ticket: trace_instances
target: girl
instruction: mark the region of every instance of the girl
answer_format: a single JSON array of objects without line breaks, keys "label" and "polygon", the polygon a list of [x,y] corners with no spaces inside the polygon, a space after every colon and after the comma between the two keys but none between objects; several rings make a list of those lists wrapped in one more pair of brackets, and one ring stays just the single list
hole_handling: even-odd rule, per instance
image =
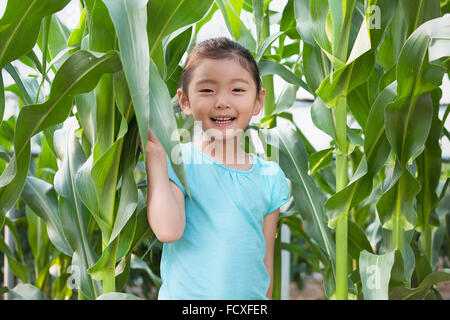
[{"label": "girl", "polygon": [[226,38],[215,38],[198,43],[189,56],[181,76],[177,95],[181,109],[187,116],[192,116],[202,130],[200,138],[181,145],[182,156],[188,184],[192,197],[192,202],[172,168],[167,154],[150,129],[146,152],[147,158],[146,166],[148,181],[147,215],[150,226],[158,239],[164,243],[161,264],[162,285],[157,299],[271,299],[273,284],[273,252],[279,207],[289,200],[290,191],[284,174],[276,162],[265,160],[252,153],[248,154],[240,148],[240,137],[254,115],[258,115],[263,105],[265,91],[261,86],[258,67],[250,52],[239,44]]}]

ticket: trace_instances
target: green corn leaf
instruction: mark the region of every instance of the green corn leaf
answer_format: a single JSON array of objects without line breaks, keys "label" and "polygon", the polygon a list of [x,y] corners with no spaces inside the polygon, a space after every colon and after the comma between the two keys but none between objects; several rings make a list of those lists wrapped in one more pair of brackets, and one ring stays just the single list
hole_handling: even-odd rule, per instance
[{"label": "green corn leaf", "polygon": [[[128,129],[126,121],[122,116],[117,140],[101,155],[98,142],[94,145],[93,157],[82,169],[80,173],[83,182],[78,181],[77,187],[82,199],[86,203],[87,207],[93,210],[91,212],[102,230],[102,237],[103,247],[105,247],[112,241],[111,236],[112,230],[114,226],[116,193],[119,175],[119,168],[123,145],[124,137]],[[92,196],[86,192],[93,189],[95,190],[96,200],[92,200]],[[85,185],[89,187],[84,191],[79,187]],[[90,172],[85,171],[92,165]],[[136,201],[130,203],[132,206]]]},{"label": "green corn leaf", "polygon": [[[397,70],[397,98],[393,103],[386,107],[385,113],[386,125],[386,134],[395,152],[404,166],[414,153],[424,145],[430,129],[432,116],[432,102],[429,94],[425,94],[441,84],[445,68],[428,62],[428,55],[438,58],[444,56],[450,56],[450,15],[428,21],[420,26],[407,40],[400,54]],[[442,46],[436,46],[439,41]],[[437,53],[432,49],[438,49]],[[435,44],[430,46],[430,42]]]},{"label": "green corn leaf", "polygon": [[[130,198],[130,172],[129,174],[130,161],[126,163],[127,173],[122,176],[122,194],[124,202],[120,201],[118,211],[115,210],[116,196],[116,189],[119,177],[119,166],[121,162],[124,138],[128,130],[127,122],[130,118],[132,114],[131,100],[123,73],[114,75],[114,91],[117,95],[118,108],[121,116],[119,132],[115,142],[111,145],[102,153],[100,150],[100,141],[96,142],[93,154],[83,166],[77,177],[76,186],[82,200],[90,210],[99,225],[102,232],[103,247],[107,246],[113,242],[133,212],[137,202],[137,190]],[[129,150],[125,153],[131,157],[136,152]],[[129,142],[127,147],[130,148],[135,144]],[[135,187],[133,175],[131,188]],[[90,194],[94,190],[95,198]],[[123,207],[125,201],[128,205]],[[119,226],[115,223],[119,220]],[[96,115],[98,120],[99,115]]]},{"label": "green corn leaf", "polygon": [[385,35],[387,27],[391,22],[396,11],[398,4],[399,0],[369,0],[368,2],[365,14],[365,22],[367,25],[367,29],[369,33],[371,45],[372,48],[377,48]]},{"label": "green corn leaf", "polygon": [[[117,251],[116,262],[127,258],[130,254],[134,247],[136,237],[141,236],[136,232],[140,231],[137,225],[138,221],[138,215],[136,210],[132,211],[132,215],[128,219],[122,229],[120,229],[119,239],[119,243]],[[118,223],[116,220],[116,226]]]},{"label": "green corn leaf", "polygon": [[95,51],[102,52],[106,52],[110,50],[115,49],[115,37],[114,26],[107,8],[103,2],[104,1],[90,0],[85,0],[86,7],[87,25],[89,32],[89,49]]},{"label": "green corn leaf", "polygon": [[130,122],[134,116],[134,111],[131,97],[130,93],[126,79],[125,74],[122,69],[122,71],[118,72],[114,74],[114,94],[116,101],[117,108],[120,114],[127,124],[130,124]]},{"label": "green corn leaf", "polygon": [[309,174],[311,175],[319,171],[327,166],[331,164],[333,156],[333,148],[329,148],[314,153],[309,156],[310,169],[310,173]]},{"label": "green corn leaf", "polygon": [[29,207],[42,219],[47,223],[47,231],[50,240],[55,247],[66,255],[70,256],[73,254],[73,250],[70,245],[65,235],[63,226],[62,226],[58,211],[58,206],[57,195],[52,185],[42,180],[32,176],[28,176],[22,193],[22,198]]},{"label": "green corn leaf", "polygon": [[280,31],[284,31],[285,35],[281,37],[280,41],[283,43],[282,47],[283,53],[285,50],[284,41],[287,35],[292,40],[296,39],[299,40],[300,38],[298,31],[296,27],[295,8],[294,9],[295,1],[293,0],[288,0],[288,1],[282,12],[282,16],[280,22]]},{"label": "green corn leaf", "polygon": [[94,265],[88,269],[88,273],[96,280],[100,281],[104,281],[109,277],[111,273],[115,275],[115,267],[117,252],[119,241],[117,238],[104,248],[103,247],[102,255],[95,265]]},{"label": "green corn leaf", "polygon": [[161,287],[162,283],[161,279],[156,275],[153,272],[150,268],[147,263],[135,255],[133,253],[131,256],[131,268],[134,269],[138,269],[146,271],[153,283],[159,288]]},{"label": "green corn leaf", "polygon": [[340,2],[333,1],[329,1],[329,15],[327,19],[331,18],[331,26],[332,31],[328,33],[329,38],[331,34],[332,51],[333,55],[337,60],[342,61],[346,61],[350,35],[350,31],[353,14],[356,4],[357,0],[344,0]]},{"label": "green corn leaf", "polygon": [[390,152],[390,147],[386,138],[384,122],[384,107],[394,100],[396,96],[395,91],[396,87],[396,83],[393,84],[383,89],[375,100],[370,109],[365,130],[364,150],[368,164],[368,171],[373,177],[382,168]]},{"label": "green corn leaf", "polygon": [[323,101],[320,96],[316,98],[311,107],[311,118],[314,125],[318,128],[332,137],[335,142],[336,140],[336,130],[335,125],[332,114]]},{"label": "green corn leaf", "polygon": [[441,172],[442,151],[439,142],[442,124],[438,117],[440,94],[436,96],[440,89],[435,89],[433,93],[433,115],[430,133],[427,139],[423,153],[416,159],[418,180],[422,187],[417,197],[417,210],[418,218],[416,228],[421,232],[420,241],[423,249],[429,261],[432,262],[432,231],[439,226],[439,221],[435,210],[438,206],[439,202],[437,191],[439,183]]},{"label": "green corn leaf", "polygon": [[324,56],[320,48],[315,43],[311,45],[304,43],[303,49],[304,71],[306,82],[308,85],[309,90],[314,96],[317,89],[318,89],[324,78],[328,75],[330,67],[328,60]]},{"label": "green corn leaf", "polygon": [[[66,25],[55,15],[51,15],[50,22],[48,28],[47,55],[47,62],[50,62],[47,69],[54,68],[55,72],[59,69],[64,62],[69,56],[69,52],[75,48],[67,47],[67,44],[70,37],[70,31]],[[41,32],[38,38],[37,43],[42,52],[44,50],[44,42],[43,33]]]},{"label": "green corn leaf", "polygon": [[[120,234],[132,215],[136,211],[138,200],[138,193],[134,176],[134,170],[136,161],[137,139],[137,128],[136,124],[129,132],[125,138],[125,143],[122,154],[123,164],[122,183],[120,193],[120,200],[113,226],[112,233],[109,242],[115,239]],[[134,237],[126,233],[122,235],[131,242]]]},{"label": "green corn leaf", "polygon": [[303,88],[309,92],[309,89],[305,82],[298,76],[294,73],[288,69],[282,64],[271,60],[262,59],[259,63],[258,66],[260,70],[260,75],[262,76],[274,74],[277,74],[287,82]]},{"label": "green corn leaf", "polygon": [[348,245],[349,253],[353,259],[357,260],[360,258],[360,254],[365,250],[367,252],[373,253],[373,250],[367,237],[365,234],[363,229],[355,223],[349,219],[348,224],[348,241],[349,241]]},{"label": "green corn leaf", "polygon": [[[153,22],[149,21],[148,25],[146,11],[147,0],[131,1],[120,0],[122,1],[104,1],[108,9],[118,37],[124,73],[129,87],[134,109],[138,123],[141,141],[146,141],[148,133],[149,113],[149,90],[148,86],[149,72],[149,46],[147,36],[146,27]],[[167,3],[163,2],[152,1],[152,3]],[[143,143],[144,150],[147,145]]]},{"label": "green corn leaf", "polygon": [[149,124],[152,131],[155,134],[169,156],[173,169],[185,188],[190,197],[190,192],[188,187],[183,164],[175,163],[172,156],[174,149],[179,150],[177,146],[179,146],[179,137],[177,134],[177,127],[173,110],[171,107],[171,101],[167,87],[161,78],[155,65],[151,59],[149,83],[151,101],[150,99],[150,119]]},{"label": "green corn leaf", "polygon": [[131,249],[135,248],[138,243],[152,236],[153,232],[152,232],[151,228],[148,227],[147,212],[142,194],[142,192],[139,192],[138,199],[139,197],[136,218],[136,227],[135,227],[133,240],[130,246]]},{"label": "green corn leaf", "polygon": [[[96,102],[96,121],[97,141],[99,153],[102,154],[111,147],[115,140],[116,129],[115,126],[115,101],[113,83],[113,75],[108,74],[101,77],[97,86],[94,91]],[[115,37],[114,26],[111,20],[108,10],[102,1],[86,0],[86,6],[88,18],[87,21],[89,32],[89,49],[99,52],[105,52],[115,49]]]},{"label": "green corn leaf", "polygon": [[88,238],[87,228],[91,218],[87,209],[83,204],[75,188],[75,182],[76,174],[79,169],[86,160],[84,153],[75,135],[78,124],[74,118],[69,118],[65,125],[62,129],[56,130],[54,139],[55,149],[61,162],[58,172],[55,175],[54,182],[55,190],[60,195],[58,209],[59,215],[64,232],[70,245],[75,250],[72,258],[72,262],[78,269],[79,278],[77,283],[84,295],[90,299],[93,299],[99,295],[99,290],[98,285],[87,273],[88,268],[94,265],[97,259],[91,243]]},{"label": "green corn leaf", "polygon": [[401,287],[393,289],[390,295],[390,299],[397,300],[405,300],[409,299],[413,300],[422,299],[426,294],[430,287],[441,282],[450,281],[450,269],[442,269],[442,270],[434,272],[426,276],[424,280],[420,283],[418,287],[414,288],[403,288]]},{"label": "green corn leaf", "polygon": [[94,94],[96,99],[96,126],[97,138],[96,145],[99,155],[104,154],[111,146],[114,143],[116,131],[115,124],[115,115],[116,111],[115,104],[113,82],[113,76],[110,74],[106,74],[101,77],[97,86],[94,90]]},{"label": "green corn leaf", "polygon": [[[185,26],[190,25],[199,21],[205,16],[213,4],[213,0],[170,0],[168,1],[149,1],[147,8],[147,16],[148,20],[147,27],[149,52],[151,57],[158,67],[163,78],[167,78],[167,72],[165,68],[166,64],[164,61],[164,49],[162,44],[162,40],[173,32]],[[139,1],[142,3],[148,1]],[[135,1],[127,1],[130,3]],[[108,1],[112,3],[115,1]]]},{"label": "green corn leaf", "polygon": [[317,46],[317,45],[314,39],[312,29],[313,31],[313,23],[310,8],[310,0],[294,0],[294,12],[296,20],[296,27],[299,34],[304,43],[310,46]]},{"label": "green corn leaf", "polygon": [[[329,10],[328,5],[328,0],[320,0],[316,1],[310,1],[310,6],[312,29],[312,35],[314,39],[327,56],[331,62],[335,65],[343,65],[345,61],[338,61],[334,59],[332,53],[332,49],[331,36],[328,35],[327,30],[327,18]],[[304,9],[306,4],[306,3],[302,5]]]},{"label": "green corn leaf", "polygon": [[[99,261],[89,271],[97,280],[102,280],[109,276],[117,258],[118,246],[118,241],[117,237],[129,220],[136,207],[137,201],[137,192],[132,169],[135,161],[130,157],[137,152],[128,148],[136,147],[136,136],[133,144],[131,140],[125,145],[125,149],[123,153],[123,144],[125,135],[128,131],[127,123],[133,114],[130,93],[125,81],[126,67],[125,72],[114,75],[114,86],[117,105],[121,115],[120,126],[116,141],[111,144],[105,143],[106,148],[102,153],[99,142],[95,145],[93,153],[78,172],[76,180],[76,187],[83,202],[91,212],[102,231],[103,253]],[[116,211],[116,191],[119,175],[119,165],[124,155],[130,159],[123,165],[126,170],[122,176],[121,199]],[[112,15],[114,23],[122,23],[122,19],[133,19],[133,15],[137,14],[137,8],[122,12],[131,14],[130,18],[117,15],[117,7],[109,7],[110,3],[106,3]],[[125,37],[125,41],[130,41],[125,35],[134,32],[127,24],[127,28],[123,28],[119,34],[119,46],[122,46],[120,41]],[[133,237],[129,238],[129,233],[119,245],[127,252]],[[125,50],[122,54],[124,65],[129,62],[124,58],[125,54],[129,60],[135,52]],[[135,223],[133,219],[131,224],[133,231]],[[98,124],[100,115],[96,114]],[[98,134],[104,134],[101,129]],[[145,61],[144,55],[141,60]]]},{"label": "green corn leaf", "polygon": [[30,96],[27,89],[22,81],[22,79],[19,75],[17,70],[13,65],[9,64],[5,65],[5,70],[9,73],[16,83],[22,94],[23,99],[26,104],[31,104],[34,102],[33,101]]},{"label": "green corn leaf", "polygon": [[312,228],[307,228],[312,237],[329,258],[334,275],[335,247],[331,235],[331,230],[327,227],[324,213],[322,208],[325,200],[325,195],[316,186],[313,179],[308,174],[308,163],[307,156],[304,145],[297,132],[288,126],[280,126],[267,130],[260,130],[264,142],[272,145],[278,143],[279,156],[279,164],[286,176],[292,183],[292,195],[299,211],[303,213],[305,221],[310,221]]},{"label": "green corn leaf", "polygon": [[299,87],[295,85],[288,83],[286,83],[276,101],[276,107],[272,114],[279,113],[283,111],[292,107],[296,100],[296,94],[298,90]]},{"label": "green corn leaf", "polygon": [[48,262],[48,258],[50,253],[51,248],[48,235],[47,235],[45,222],[41,219],[34,213],[28,208],[26,210],[26,215],[28,223],[27,234],[28,239],[34,259],[35,263],[35,268],[39,271],[43,269]]},{"label": "green corn leaf", "polygon": [[272,43],[282,35],[285,33],[283,32],[278,32],[271,35],[267,38],[264,41],[258,49],[257,55],[255,61],[258,63],[266,52],[269,47],[270,47]]},{"label": "green corn leaf", "polygon": [[75,186],[77,190],[79,196],[84,205],[88,208],[90,212],[99,226],[101,230],[107,230],[110,228],[105,220],[101,216],[94,182],[91,176],[91,172],[94,164],[93,158],[93,154],[91,154],[81,167],[78,169],[75,180]]},{"label": "green corn leaf", "polygon": [[14,240],[16,243],[15,247],[18,258],[23,261],[23,253],[22,246],[20,242],[19,234],[16,227],[15,223],[10,219],[7,216],[5,219],[5,224],[9,229],[11,233],[14,238]]},{"label": "green corn leaf", "polygon": [[5,108],[5,94],[3,78],[3,77],[0,71],[0,123],[2,122],[4,114]]},{"label": "green corn leaf", "polygon": [[[367,93],[368,93],[367,83],[364,83],[355,89],[348,95],[347,100],[348,107],[355,119],[364,131],[367,122],[367,118],[370,111],[370,107],[371,103],[369,100]],[[378,93],[378,89],[376,92]]]},{"label": "green corn leaf", "polygon": [[78,24],[77,25],[72,32],[67,43],[68,46],[73,46],[81,43],[84,31],[85,31],[86,23],[86,9],[84,8],[81,13]]},{"label": "green corn leaf", "polygon": [[[38,58],[33,50],[30,50],[26,55],[21,57],[19,60],[20,61],[39,71],[39,72],[48,83],[52,83],[48,76],[46,72],[47,64],[46,60],[42,59],[44,64],[41,64],[41,62]],[[44,25],[49,24],[51,20],[46,18],[45,20],[44,18]],[[30,63],[25,63],[26,59],[30,59]],[[46,55],[49,52],[45,52]],[[42,83],[39,85],[42,86]]]},{"label": "green corn leaf", "polygon": [[102,239],[104,246],[108,243],[110,238],[114,222],[114,217],[115,215],[114,208],[116,197],[116,191],[118,180],[118,173],[123,144],[123,137],[126,132],[127,126],[122,119],[122,127],[117,141],[99,157],[98,144],[95,145],[94,150],[94,164],[92,168],[91,175],[92,180],[94,183],[100,218],[107,225],[100,225],[102,232]]},{"label": "green corn leaf", "polygon": [[417,214],[413,204],[415,197],[421,188],[420,183],[407,167],[408,162],[419,155],[423,150],[432,124],[433,106],[430,91],[438,87],[441,83],[445,68],[438,63],[429,63],[429,59],[437,59],[450,56],[450,14],[428,21],[415,30],[407,40],[402,49],[397,67],[397,99],[385,108],[386,135],[396,155],[396,165],[390,187],[379,201],[377,207],[384,227],[393,231],[393,247],[397,246],[401,249],[403,245],[403,231],[412,229],[416,223]]},{"label": "green corn leaf", "polygon": [[403,13],[407,35],[409,35],[421,25],[425,22],[440,16],[440,0],[431,0],[427,1],[417,0],[413,0],[409,1],[401,0],[400,5]]},{"label": "green corn leaf", "polygon": [[165,60],[167,64],[167,71],[166,80],[172,76],[176,69],[179,64],[182,57],[187,50],[191,43],[193,27],[188,27],[185,31],[181,33],[171,40],[167,46],[165,54]]},{"label": "green corn leaf", "polygon": [[347,187],[339,191],[329,198],[325,204],[325,208],[328,219],[328,226],[331,228],[335,228],[338,220],[343,214],[348,214],[351,208],[361,201],[370,194],[372,187],[372,177],[366,175],[367,173],[367,162],[364,154],[360,162]]},{"label": "green corn leaf", "polygon": [[4,254],[8,260],[9,268],[10,266],[11,270],[15,276],[23,282],[25,282],[25,283],[30,281],[30,270],[24,265],[23,261],[19,261],[16,256],[6,244],[3,238],[0,238],[0,249]]},{"label": "green corn leaf", "polygon": [[389,186],[380,199],[377,204],[377,209],[379,213],[380,220],[384,228],[391,230],[395,233],[399,234],[401,232],[413,229],[416,222],[417,215],[413,205],[414,199],[421,187],[420,184],[410,172],[409,169],[404,169],[397,159],[392,178],[388,180]]},{"label": "green corn leaf", "polygon": [[148,21],[147,27],[148,37],[148,41],[150,48],[150,56],[152,56],[158,42],[171,33],[180,28],[194,23],[202,19],[211,7],[214,1],[210,0],[197,0],[191,1],[183,0],[179,1],[173,0],[168,1],[150,1],[147,7]]},{"label": "green corn leaf", "polygon": [[353,176],[347,186],[329,198],[325,205],[326,212],[329,219],[328,223],[330,227],[334,227],[337,220],[342,214],[347,213],[360,202],[370,195],[373,183],[373,178],[383,166],[389,154],[390,150],[389,145],[384,132],[384,125],[383,110],[386,104],[393,100],[395,97],[394,89],[395,83],[382,91],[375,101],[371,109],[366,130],[366,138],[364,142],[364,148],[365,152]]},{"label": "green corn leaf", "polygon": [[[328,108],[320,97],[317,97],[313,103],[311,107],[311,118],[314,125],[321,130],[331,136],[334,140],[336,144],[338,144],[336,141],[336,130],[335,123],[333,119],[334,116],[330,108]],[[363,141],[361,137],[347,126],[346,131],[348,141],[349,140],[350,144],[347,151],[347,154],[351,154],[357,145],[362,145]]]},{"label": "green corn leaf", "polygon": [[72,96],[81,93],[91,91],[97,83],[101,75],[118,71],[121,67],[117,53],[113,51],[97,57],[93,54],[89,52],[80,50],[74,53],[63,65],[55,76],[48,99],[42,104],[24,106],[21,110],[17,119],[14,141],[15,154],[5,169],[0,177],[0,195],[1,211],[4,212],[10,208],[19,196],[25,182],[27,172],[30,160],[30,140],[32,136],[41,131],[65,120],[67,117],[72,107]]},{"label": "green corn leaf", "polygon": [[[340,3],[330,2],[330,14],[333,26],[332,30],[334,39],[331,43],[333,47],[333,52],[338,52],[339,55],[333,54],[338,61],[347,61],[345,65],[335,64],[336,70],[325,78],[316,92],[322,99],[329,108],[336,108],[337,102],[340,97],[346,97],[356,88],[368,80],[375,66],[375,52],[377,48],[384,29],[390,22],[392,18],[391,7],[396,1],[388,1],[372,2],[368,4],[371,6],[375,5],[381,10],[389,13],[384,15],[380,22],[380,30],[372,28],[369,22],[365,20],[361,23],[359,32],[353,45],[352,50],[348,58],[345,54],[348,45],[347,40],[350,27],[349,19],[355,5],[354,1],[347,1],[343,7]],[[347,21],[347,23],[340,24],[343,21]]]},{"label": "green corn leaf", "polygon": [[253,14],[256,26],[257,44],[259,48],[263,40],[262,37],[263,20],[264,16],[264,5],[263,1],[252,1],[252,4]]},{"label": "green corn leaf", "polygon": [[255,52],[256,50],[256,42],[252,35],[250,31],[245,25],[240,18],[240,13],[242,8],[243,2],[242,0],[233,1],[225,0],[215,0],[223,16],[228,30],[234,40],[238,42],[249,50]]},{"label": "green corn leaf", "polygon": [[346,97],[351,91],[366,81],[374,67],[375,61],[374,51],[368,51],[355,60],[345,65],[326,77],[322,82],[319,88],[317,89],[316,94],[320,96],[325,103],[330,108],[336,108],[338,99],[342,97]]},{"label": "green corn leaf", "polygon": [[[74,99],[77,110],[77,114],[79,119],[80,125],[83,129],[83,133],[86,137],[90,144],[92,146],[96,140],[96,125],[95,127],[96,119],[96,105],[95,96],[93,92],[89,92],[77,95],[76,95]],[[122,71],[119,73],[123,73]]]}]

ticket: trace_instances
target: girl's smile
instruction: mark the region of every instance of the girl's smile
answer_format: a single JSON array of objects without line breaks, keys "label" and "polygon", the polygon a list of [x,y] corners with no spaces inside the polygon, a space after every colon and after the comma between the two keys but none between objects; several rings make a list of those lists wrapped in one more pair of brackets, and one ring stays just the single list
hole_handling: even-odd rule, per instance
[{"label": "girl's smile", "polygon": [[210,118],[214,123],[217,127],[227,127],[232,124],[236,117],[223,116],[219,116],[217,117],[212,117]]}]

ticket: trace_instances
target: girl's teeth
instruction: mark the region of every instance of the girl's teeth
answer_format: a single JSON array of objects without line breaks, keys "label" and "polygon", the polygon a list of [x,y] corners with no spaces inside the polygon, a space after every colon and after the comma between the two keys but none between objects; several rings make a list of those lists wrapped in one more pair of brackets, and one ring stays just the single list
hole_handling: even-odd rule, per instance
[{"label": "girl's teeth", "polygon": [[212,119],[217,123],[223,124],[225,123],[229,123],[233,121],[234,119],[229,118],[227,119]]}]

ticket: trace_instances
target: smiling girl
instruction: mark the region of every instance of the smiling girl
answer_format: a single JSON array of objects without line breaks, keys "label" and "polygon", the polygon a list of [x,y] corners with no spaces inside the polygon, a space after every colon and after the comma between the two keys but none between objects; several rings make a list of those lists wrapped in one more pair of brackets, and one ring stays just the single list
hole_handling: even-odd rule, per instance
[{"label": "smiling girl", "polygon": [[261,85],[257,64],[249,51],[237,43],[222,37],[207,40],[197,44],[188,57],[180,79],[180,84],[177,94],[181,109],[187,116],[192,116],[201,129],[201,138],[180,145],[188,185],[193,199],[188,197],[185,189],[177,177],[163,148],[150,129],[146,148],[147,158],[146,165],[148,181],[147,215],[150,226],[158,239],[164,243],[161,264],[162,285],[157,299],[271,299],[273,284],[273,256],[279,208],[290,199],[290,190],[284,174],[276,162],[265,160],[252,153],[248,154],[239,146],[242,134],[254,115],[258,115],[263,105],[265,92]]}]

